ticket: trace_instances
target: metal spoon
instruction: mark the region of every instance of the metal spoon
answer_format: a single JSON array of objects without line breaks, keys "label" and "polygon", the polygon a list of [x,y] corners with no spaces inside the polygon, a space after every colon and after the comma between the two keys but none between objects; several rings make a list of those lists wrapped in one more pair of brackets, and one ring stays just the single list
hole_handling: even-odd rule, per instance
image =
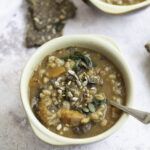
[{"label": "metal spoon", "polygon": [[149,124],[150,122],[150,113],[134,109],[130,108],[126,106],[124,106],[115,102],[111,100],[107,100],[107,103],[118,108],[119,109],[130,115],[134,117],[140,121],[145,124]]}]

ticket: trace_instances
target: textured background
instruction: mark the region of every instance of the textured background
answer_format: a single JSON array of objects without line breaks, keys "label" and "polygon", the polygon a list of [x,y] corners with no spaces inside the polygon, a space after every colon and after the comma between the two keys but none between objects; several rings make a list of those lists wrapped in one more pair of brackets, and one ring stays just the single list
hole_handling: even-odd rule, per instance
[{"label": "textured background", "polygon": [[[0,28],[0,150],[76,150],[96,150],[100,149],[105,150],[150,150],[150,125],[144,125],[131,117],[129,119],[125,125],[117,132],[110,137],[103,141],[88,145],[63,147],[52,146],[44,143],[37,138],[32,131],[25,114],[21,101],[19,93],[19,85],[21,73],[23,67],[29,58],[37,49],[26,49],[24,45],[25,23],[26,5],[23,0],[0,0],[0,21],[1,19]],[[91,9],[79,0],[74,0],[78,8],[77,15],[75,19],[68,22],[63,33],[66,35],[77,34],[103,34],[112,37],[118,44],[133,73],[135,84],[135,95],[133,107],[144,110],[150,111],[150,64],[150,56],[145,50],[143,46],[150,38],[150,7],[133,13],[117,16],[110,15]]]}]

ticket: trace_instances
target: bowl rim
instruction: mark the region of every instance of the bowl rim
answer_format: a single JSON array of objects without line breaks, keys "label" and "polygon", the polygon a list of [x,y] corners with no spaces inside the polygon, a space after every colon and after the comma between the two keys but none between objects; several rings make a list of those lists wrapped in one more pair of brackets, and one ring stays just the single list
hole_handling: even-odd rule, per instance
[{"label": "bowl rim", "polygon": [[98,3],[96,4],[101,4],[112,5],[112,6],[120,8],[127,7],[137,6],[142,4],[149,3],[150,1],[150,0],[145,0],[139,3],[132,4],[128,5],[117,5],[111,4],[101,0],[88,0],[91,2],[95,4]]},{"label": "bowl rim", "polygon": [[107,13],[114,14],[121,14],[129,12],[133,10],[135,10],[139,8],[146,7],[144,6],[150,5],[150,0],[146,0],[142,2],[134,4],[128,5],[115,5],[107,3],[101,0],[86,0],[88,1],[96,7],[101,10],[102,10]]},{"label": "bowl rim", "polygon": [[[54,44],[64,41],[64,42],[70,40],[68,41],[78,40],[76,39],[83,41],[81,40],[88,41],[96,41],[97,43],[101,41],[104,45],[109,43],[111,41],[107,42],[102,40],[103,38],[103,36],[91,35],[84,35],[80,34],[82,35],[75,35],[63,36],[52,40],[48,42],[47,42],[37,49],[37,51],[31,56],[24,69],[23,70],[21,78],[20,87],[21,98],[23,103],[23,105],[29,120],[37,129],[48,137],[51,138],[53,137],[55,140],[59,142],[60,141],[64,143],[70,144],[84,144],[93,142],[104,139],[105,138],[112,134],[122,126],[128,118],[128,115],[123,113],[123,114],[120,118],[112,127],[100,134],[92,137],[84,138],[71,138],[62,136],[55,133],[49,130],[43,125],[40,122],[36,117],[33,112],[28,101],[29,101],[28,94],[28,88],[27,90],[25,86],[26,84],[26,78],[31,78],[30,77],[28,77],[28,73],[29,69],[31,69],[33,63],[37,56],[44,52],[46,52],[46,48],[49,47]],[[131,72],[128,67],[123,57],[117,49],[118,48],[112,47],[111,47],[113,51],[109,52],[111,53],[115,53],[113,54],[118,55],[120,60],[124,66],[124,70],[125,68],[128,75],[127,79],[128,78],[130,86],[130,95],[128,103],[127,101],[127,106],[131,106],[132,105],[133,97],[133,78]]]}]

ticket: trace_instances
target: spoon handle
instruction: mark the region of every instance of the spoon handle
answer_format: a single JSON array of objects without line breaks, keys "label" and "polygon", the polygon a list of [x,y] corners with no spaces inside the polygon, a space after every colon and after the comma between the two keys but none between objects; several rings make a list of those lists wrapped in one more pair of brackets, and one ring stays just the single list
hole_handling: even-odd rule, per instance
[{"label": "spoon handle", "polygon": [[150,122],[150,113],[138,110],[130,108],[126,106],[121,105],[111,100],[108,100],[108,103],[118,108],[119,109],[120,109],[125,112],[129,114],[137,119],[145,124],[149,124]]}]

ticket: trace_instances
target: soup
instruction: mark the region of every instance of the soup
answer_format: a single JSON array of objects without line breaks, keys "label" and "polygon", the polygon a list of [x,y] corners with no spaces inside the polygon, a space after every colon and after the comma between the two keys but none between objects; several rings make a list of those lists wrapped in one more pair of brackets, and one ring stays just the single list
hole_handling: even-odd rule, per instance
[{"label": "soup", "polygon": [[145,0],[105,0],[105,2],[116,5],[130,5],[140,3],[144,1]]},{"label": "soup", "polygon": [[91,50],[83,48],[75,47],[70,47],[64,49],[58,50],[54,52],[50,55],[45,57],[41,63],[38,67],[34,72],[31,78],[29,86],[30,90],[30,100],[32,109],[35,115],[40,122],[47,128],[51,131],[55,133],[66,137],[77,138],[83,138],[95,136],[105,131],[113,126],[118,120],[122,114],[118,109],[114,107],[107,104],[107,99],[113,100],[118,103],[125,104],[126,97],[126,93],[125,84],[122,75],[119,70],[115,67],[113,63],[104,56],[98,52]]}]

